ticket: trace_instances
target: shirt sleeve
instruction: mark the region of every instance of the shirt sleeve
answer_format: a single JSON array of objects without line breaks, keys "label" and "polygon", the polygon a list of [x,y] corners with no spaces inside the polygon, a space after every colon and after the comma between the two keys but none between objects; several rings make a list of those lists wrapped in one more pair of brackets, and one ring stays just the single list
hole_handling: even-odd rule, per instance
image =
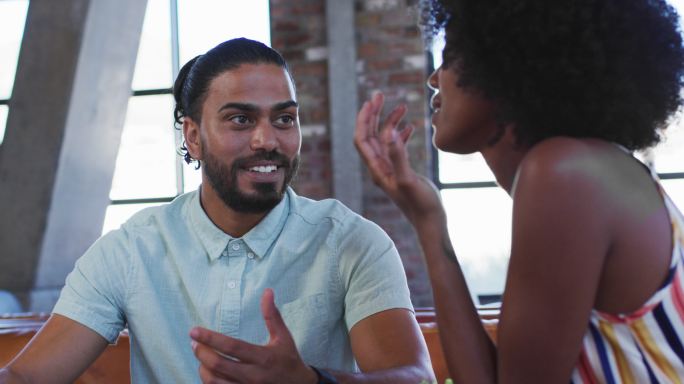
[{"label": "shirt sleeve", "polygon": [[344,229],[339,243],[338,256],[341,278],[346,290],[345,301],[345,321],[348,329],[352,328],[357,322],[376,313],[390,309],[402,308],[413,311],[405,272],[396,248],[389,236],[377,225],[354,214],[345,220]]},{"label": "shirt sleeve", "polygon": [[118,230],[109,233],[96,241],[76,263],[74,270],[67,276],[66,283],[52,312],[71,319],[91,329],[101,335],[110,343],[114,343],[125,326],[126,321],[123,309],[128,278],[130,270],[130,262],[126,248],[126,239],[123,230]]}]

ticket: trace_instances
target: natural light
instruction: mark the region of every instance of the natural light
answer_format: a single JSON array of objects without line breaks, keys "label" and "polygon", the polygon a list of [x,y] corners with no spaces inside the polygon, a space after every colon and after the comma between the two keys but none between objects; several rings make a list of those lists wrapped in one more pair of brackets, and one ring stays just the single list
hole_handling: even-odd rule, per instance
[{"label": "natural light", "polygon": [[[130,97],[110,198],[116,200],[156,199],[171,198],[181,192],[193,190],[199,185],[200,172],[178,161],[176,151],[178,143],[172,120],[173,100],[171,94]],[[500,294],[503,289],[510,245],[511,200],[501,188],[493,187],[444,189],[442,194],[449,216],[449,230],[474,296]],[[193,57],[230,38],[244,36],[270,44],[269,7],[268,0],[178,0],[178,65],[182,65]],[[136,91],[170,89],[175,72],[170,0],[148,0],[147,8],[132,87]],[[28,5],[28,0],[0,0],[0,74],[0,100],[10,99]],[[461,156],[439,152],[439,180],[444,183],[494,182],[493,176],[479,154]],[[684,173],[684,119],[680,115],[666,131],[663,142],[645,157],[652,158],[657,171],[661,173]],[[138,210],[160,202],[111,205],[107,210],[103,233],[116,228]],[[684,207],[684,179],[663,180],[663,186],[680,207]],[[0,103],[0,144],[3,139],[9,106]],[[670,0],[672,4],[684,14],[684,0]],[[441,54],[434,54],[435,64],[439,65]],[[437,45],[432,52],[438,52],[442,49]]]},{"label": "natural light", "polygon": [[[149,96],[135,96],[130,99],[110,196],[111,200],[125,200],[170,198],[179,193],[196,189],[200,182],[200,171],[194,169],[194,165],[183,164],[178,170],[177,141],[172,119],[173,98],[169,93]],[[247,37],[270,44],[270,34],[268,0],[262,0],[246,2],[235,0],[217,2],[210,0],[178,0],[178,40],[179,66],[223,41],[237,37]],[[168,0],[149,0],[145,17],[132,88],[136,90],[161,89],[171,89],[174,75],[171,24],[171,11]],[[133,214],[143,208],[156,205],[161,203],[115,204],[108,207],[102,233],[117,228]],[[178,188],[178,172],[182,172],[182,188]],[[238,8],[240,16],[235,17]]]}]

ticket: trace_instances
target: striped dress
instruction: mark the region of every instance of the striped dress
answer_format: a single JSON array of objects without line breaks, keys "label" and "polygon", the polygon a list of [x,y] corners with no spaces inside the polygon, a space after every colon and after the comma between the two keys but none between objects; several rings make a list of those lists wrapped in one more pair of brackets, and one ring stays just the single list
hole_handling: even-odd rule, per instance
[{"label": "striped dress", "polygon": [[672,224],[674,245],[672,259],[668,276],[663,285],[639,310],[627,315],[611,315],[594,310],[591,315],[589,328],[584,338],[580,357],[572,376],[572,383],[684,383],[684,217],[658,183],[659,190],[664,199]]}]

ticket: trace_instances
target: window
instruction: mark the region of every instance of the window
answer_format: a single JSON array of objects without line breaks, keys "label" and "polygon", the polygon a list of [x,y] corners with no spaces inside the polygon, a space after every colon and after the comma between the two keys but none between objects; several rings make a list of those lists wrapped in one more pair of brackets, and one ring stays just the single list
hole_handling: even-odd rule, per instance
[{"label": "window", "polygon": [[110,195],[111,203],[108,207],[102,233],[118,227],[133,214],[141,209],[170,201],[179,194],[196,189],[200,181],[200,171],[194,169],[194,165],[186,165],[177,153],[182,139],[180,132],[174,128],[172,85],[179,68],[196,55],[201,54],[221,42],[233,38],[243,36],[270,44],[269,6],[268,0],[249,1],[229,0],[218,2],[211,0],[148,0],[147,7],[132,86],[133,94],[130,98]]},{"label": "window", "polygon": [[[499,301],[504,288],[507,266],[510,253],[512,205],[512,201],[502,189],[496,186],[494,177],[480,154],[460,155],[443,152],[435,149],[433,158],[435,163],[434,171],[435,181],[441,192],[448,218],[448,230],[475,302],[483,305],[493,301]],[[653,166],[660,176],[663,186],[668,194],[679,207],[684,207],[684,128],[684,112],[680,112],[669,127],[665,130],[663,140],[658,146],[647,152],[637,155]],[[441,52],[444,44],[443,40],[436,42],[432,50],[432,58],[436,69],[441,63]],[[684,0],[671,0],[670,3],[678,9],[680,14],[684,14]]]},{"label": "window", "polygon": [[9,109],[9,100],[11,96],[16,70],[20,48],[29,2],[28,0],[4,0],[0,2],[0,25],[3,31],[0,35],[0,65],[0,145],[2,144],[4,137]]}]

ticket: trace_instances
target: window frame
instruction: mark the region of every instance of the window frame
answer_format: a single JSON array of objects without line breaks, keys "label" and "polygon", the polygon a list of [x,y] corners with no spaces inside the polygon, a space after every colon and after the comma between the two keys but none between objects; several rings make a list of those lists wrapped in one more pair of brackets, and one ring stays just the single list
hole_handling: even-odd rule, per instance
[{"label": "window frame", "polygon": [[[110,199],[110,206],[121,205],[128,205],[158,203],[166,203],[170,202],[178,196],[185,192],[184,181],[183,158],[180,156],[176,156],[175,179],[176,177],[176,194],[173,196],[167,196],[148,198]],[[171,85],[177,76],[180,68],[179,47],[179,35],[178,4],[177,0],[168,0],[170,13],[170,33],[171,37],[170,41],[171,49],[171,68],[172,72]],[[173,88],[147,88],[149,89],[132,90],[131,97],[138,97],[168,95],[173,95]],[[182,132],[174,126],[175,132],[174,136],[177,149],[182,142]]]}]

